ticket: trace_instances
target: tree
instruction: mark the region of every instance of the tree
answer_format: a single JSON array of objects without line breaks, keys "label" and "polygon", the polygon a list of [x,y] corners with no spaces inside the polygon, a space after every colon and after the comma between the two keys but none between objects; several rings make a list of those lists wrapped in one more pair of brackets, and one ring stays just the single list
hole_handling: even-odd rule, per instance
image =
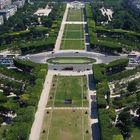
[{"label": "tree", "polygon": [[121,132],[125,139],[126,138],[130,136],[130,135],[132,123],[131,116],[129,112],[128,111],[124,111],[119,114],[116,126],[120,129]]},{"label": "tree", "polygon": [[137,85],[136,81],[131,81],[133,82],[129,82],[128,85],[127,90],[131,92],[133,92],[137,90]]},{"label": "tree", "polygon": [[20,98],[20,104],[23,104],[21,105],[27,106],[29,99],[29,94],[23,94]]},{"label": "tree", "polygon": [[8,102],[6,101],[8,100],[6,96],[4,96],[1,92],[0,95],[0,103]]}]

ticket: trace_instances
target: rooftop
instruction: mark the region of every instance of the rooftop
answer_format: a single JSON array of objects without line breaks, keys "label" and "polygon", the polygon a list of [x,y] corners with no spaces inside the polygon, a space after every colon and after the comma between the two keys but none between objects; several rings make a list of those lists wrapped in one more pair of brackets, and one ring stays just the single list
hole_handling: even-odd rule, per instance
[{"label": "rooftop", "polygon": [[37,10],[34,14],[40,16],[48,16],[50,13],[52,9],[50,8],[49,8],[48,4],[45,8],[46,9],[41,8]]}]

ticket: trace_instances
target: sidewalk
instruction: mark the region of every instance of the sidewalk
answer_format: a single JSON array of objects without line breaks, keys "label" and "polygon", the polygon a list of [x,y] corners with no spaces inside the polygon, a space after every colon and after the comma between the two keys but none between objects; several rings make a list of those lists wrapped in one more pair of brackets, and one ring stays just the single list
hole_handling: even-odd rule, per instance
[{"label": "sidewalk", "polygon": [[87,78],[88,90],[89,106],[89,112],[90,116],[89,117],[89,121],[91,129],[92,133],[91,131],[92,135],[91,140],[100,140],[100,135],[99,124],[98,115],[97,108],[96,93],[95,86],[93,78],[93,73],[89,75],[87,75]]},{"label": "sidewalk", "polygon": [[66,22],[68,13],[68,4],[67,4],[65,12],[63,18],[59,32],[56,42],[55,46],[54,51],[59,51],[60,50],[61,42],[63,35],[65,27],[65,24],[64,23]]},{"label": "sidewalk", "polygon": [[31,131],[29,138],[29,140],[39,140],[42,126],[44,115],[44,113],[46,108],[47,100],[48,102],[49,93],[51,86],[53,76],[48,70],[48,73],[45,80],[42,92],[40,98],[38,105],[38,108],[36,112],[34,121],[32,126]]}]

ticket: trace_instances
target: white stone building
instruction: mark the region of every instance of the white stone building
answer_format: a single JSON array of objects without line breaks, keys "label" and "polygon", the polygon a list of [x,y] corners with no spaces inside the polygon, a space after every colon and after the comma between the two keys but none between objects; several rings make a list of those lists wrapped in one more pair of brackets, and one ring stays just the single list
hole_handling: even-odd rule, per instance
[{"label": "white stone building", "polygon": [[8,20],[10,16],[10,11],[7,9],[2,9],[4,10],[0,10],[0,16],[4,16],[3,17],[4,20]]},{"label": "white stone building", "polygon": [[0,0],[0,9],[2,9],[6,6],[8,6],[12,4],[12,1],[10,0]]},{"label": "white stone building", "polygon": [[2,25],[4,23],[3,16],[0,16],[0,25]]},{"label": "white stone building", "polygon": [[130,67],[135,67],[140,65],[140,52],[132,51],[132,52],[128,54],[129,64]]},{"label": "white stone building", "polygon": [[69,7],[75,9],[80,9],[85,7],[84,3],[78,1],[74,1],[69,3]]},{"label": "white stone building", "polygon": [[12,4],[12,0],[4,0],[5,6],[8,6]]},{"label": "white stone building", "polygon": [[17,6],[15,5],[11,5],[6,9],[10,12],[10,16],[13,16],[15,14],[17,10]]},{"label": "white stone building", "polygon": [[3,9],[4,7],[4,0],[0,0],[0,9]]},{"label": "white stone building", "polygon": [[16,7],[19,8],[20,8],[24,6],[25,2],[25,0],[16,0],[18,1],[14,1],[13,4],[14,5],[18,6]]},{"label": "white stone building", "polygon": [[42,8],[38,9],[34,14],[38,16],[48,16],[52,10],[52,7],[50,7],[47,5],[44,9]]}]

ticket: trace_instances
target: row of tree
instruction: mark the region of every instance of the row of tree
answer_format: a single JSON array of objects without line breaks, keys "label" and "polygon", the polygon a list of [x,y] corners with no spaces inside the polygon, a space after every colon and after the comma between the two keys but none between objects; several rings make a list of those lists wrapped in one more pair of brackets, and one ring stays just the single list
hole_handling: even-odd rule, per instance
[{"label": "row of tree", "polygon": [[[23,71],[19,73],[19,72],[16,73],[12,70],[6,70],[6,72],[1,72],[4,74],[10,77],[11,76],[12,78],[19,79],[23,81],[29,80],[28,77],[33,77],[32,82],[28,82],[27,81],[25,90],[24,90],[18,94],[17,94],[14,92],[17,96],[12,98],[8,98],[6,97],[8,92],[4,91],[5,92],[0,95],[0,119],[1,123],[8,120],[8,121],[10,124],[3,130],[1,138],[11,140],[16,139],[25,140],[29,138],[29,135],[30,131],[34,118],[35,113],[42,89],[46,74],[47,74],[47,69],[48,69],[47,65],[43,64],[38,64],[28,61],[18,60],[14,60],[14,65],[19,69]],[[17,116],[11,120],[2,114],[3,113],[8,113],[9,111],[13,111],[12,112],[17,114]],[[8,72],[12,71],[13,75],[10,75]],[[5,81],[3,83],[5,87],[6,86]],[[12,86],[11,82],[9,86],[7,87]],[[19,89],[19,87],[16,87],[16,89]],[[27,77],[27,78],[25,77],[26,75]],[[9,82],[8,79],[7,82]],[[15,82],[14,85],[15,87]]]}]

